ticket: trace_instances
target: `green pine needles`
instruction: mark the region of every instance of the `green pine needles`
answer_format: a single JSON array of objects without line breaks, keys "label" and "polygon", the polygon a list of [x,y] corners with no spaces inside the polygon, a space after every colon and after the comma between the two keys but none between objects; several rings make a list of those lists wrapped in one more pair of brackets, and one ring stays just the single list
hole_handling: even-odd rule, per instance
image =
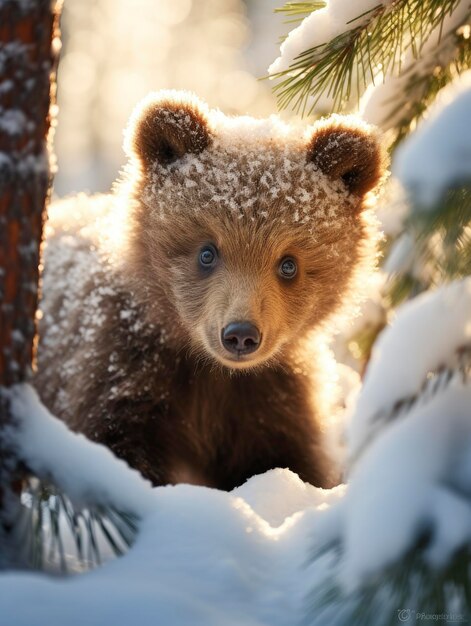
[{"label": "green pine needles", "polygon": [[290,24],[296,23],[302,20],[309,14],[326,6],[326,2],[313,0],[302,2],[287,2],[283,7],[275,9],[275,13],[281,13],[292,19],[285,20],[285,23]]},{"label": "green pine needles", "polygon": [[[444,19],[453,13],[460,4],[460,0],[397,0],[392,3],[380,4],[351,21],[347,30],[330,41],[302,52],[287,69],[273,75],[277,83],[274,88],[280,108],[292,107],[295,111],[304,115],[313,113],[320,98],[326,95],[332,102],[332,110],[342,111],[353,101],[357,103],[368,85],[380,81],[380,75],[401,74],[404,54],[410,51],[415,59],[420,59],[424,45],[432,32],[443,27]],[[469,67],[469,37],[457,42],[457,54],[453,62],[458,62],[461,67]],[[289,15],[298,15],[308,8],[303,6],[311,3],[287,3],[282,10]],[[463,43],[467,50],[463,55]]]}]

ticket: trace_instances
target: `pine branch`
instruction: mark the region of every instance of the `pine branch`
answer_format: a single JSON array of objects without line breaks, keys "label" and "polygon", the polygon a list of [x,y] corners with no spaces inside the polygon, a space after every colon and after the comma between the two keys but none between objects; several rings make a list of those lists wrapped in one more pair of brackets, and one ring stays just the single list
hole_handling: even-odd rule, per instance
[{"label": "pine branch", "polygon": [[448,190],[443,197],[438,199],[434,207],[426,208],[418,206],[412,207],[410,214],[405,223],[403,233],[409,233],[414,242],[414,256],[412,262],[390,279],[390,285],[386,299],[387,307],[394,308],[404,301],[424,291],[432,286],[471,275],[471,181],[461,184],[456,180],[456,186]]},{"label": "pine branch", "polygon": [[110,551],[116,556],[122,556],[133,543],[138,529],[138,517],[131,513],[118,510],[114,506],[90,503],[86,508],[77,508],[66,494],[50,483],[31,477],[26,483],[22,493],[23,510],[19,521],[16,525],[18,539],[24,550],[23,562],[34,569],[53,571],[59,570],[64,574],[79,567],[81,571],[93,568],[101,564],[106,556],[103,551]]},{"label": "pine branch", "polygon": [[[461,548],[454,556],[446,567],[440,570],[433,569],[424,560],[423,553],[429,542],[428,529],[424,530],[417,538],[415,547],[397,562],[384,569],[378,577],[353,594],[345,594],[334,577],[330,576],[310,593],[307,600],[306,624],[327,623],[324,614],[342,616],[336,623],[345,625],[358,624],[365,626],[396,626],[401,623],[418,624],[424,614],[431,616],[431,620],[437,620],[440,615],[445,622],[465,622],[471,612],[471,581],[469,575],[469,570],[471,563],[471,552],[468,546]],[[331,549],[339,563],[341,556],[341,546],[339,542]]]},{"label": "pine branch", "polygon": [[[398,102],[397,109],[401,108],[401,117],[396,125],[396,136],[390,148],[391,152],[406,137],[422,118],[428,108],[442,89],[471,67],[471,39],[465,36],[468,32],[462,30],[457,34],[453,32],[451,36],[455,39],[454,50],[451,62],[446,64],[437,63],[432,73],[428,72],[423,75],[416,73],[412,70],[404,92],[408,94],[408,103],[403,102],[404,93],[398,95],[402,103]],[[391,116],[396,114],[396,110],[392,110]],[[409,96],[414,92],[414,98]]]},{"label": "pine branch", "polygon": [[312,113],[319,99],[325,95],[332,99],[332,109],[342,110],[353,97],[358,101],[363,92],[379,73],[396,73],[400,71],[404,51],[411,50],[415,59],[420,57],[422,47],[432,32],[443,24],[443,20],[458,7],[460,0],[398,0],[390,5],[384,6],[380,4],[364,15],[360,15],[351,22],[351,28],[328,42],[305,51],[298,56],[288,69],[273,75],[279,82],[274,88],[280,108],[292,107],[303,114]]},{"label": "pine branch", "polygon": [[441,367],[433,371],[428,372],[419,390],[414,394],[397,400],[392,407],[385,408],[371,417],[369,421],[369,435],[362,443],[350,461],[352,467],[381,430],[388,424],[406,416],[411,411],[417,407],[427,403],[435,396],[447,389],[451,382],[458,379],[464,384],[471,384],[471,344],[462,346],[456,354],[454,361],[451,365]]},{"label": "pine branch", "polygon": [[308,15],[315,11],[323,8],[326,6],[326,2],[321,0],[309,0],[302,2],[287,2],[283,7],[275,8],[274,12],[286,15],[288,17],[293,17],[293,19],[284,20],[286,24],[298,23]]}]

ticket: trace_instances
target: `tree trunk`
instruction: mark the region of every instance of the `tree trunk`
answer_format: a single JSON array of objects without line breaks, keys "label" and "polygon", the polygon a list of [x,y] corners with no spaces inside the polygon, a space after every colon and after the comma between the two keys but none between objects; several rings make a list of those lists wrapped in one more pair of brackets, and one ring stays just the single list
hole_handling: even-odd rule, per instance
[{"label": "tree trunk", "polygon": [[12,422],[6,388],[28,379],[34,361],[36,328],[35,321],[38,293],[40,251],[46,204],[50,193],[51,177],[51,154],[49,150],[51,139],[51,107],[55,102],[55,76],[60,42],[58,26],[60,9],[60,0],[0,0],[0,521],[4,531],[11,523],[18,482],[18,466],[2,435]]}]

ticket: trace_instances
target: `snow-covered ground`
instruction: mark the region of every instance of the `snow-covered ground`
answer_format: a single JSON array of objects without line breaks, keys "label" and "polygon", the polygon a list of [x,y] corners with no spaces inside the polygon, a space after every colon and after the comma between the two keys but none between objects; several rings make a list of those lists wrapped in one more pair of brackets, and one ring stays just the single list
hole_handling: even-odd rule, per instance
[{"label": "snow-covered ground", "polygon": [[[303,598],[313,580],[313,575],[302,577],[306,556],[317,506],[324,501],[324,494],[301,483],[298,478],[287,471],[276,470],[261,478],[255,478],[236,494],[189,486],[158,488],[148,497],[149,510],[143,520],[136,543],[126,556],[106,563],[102,568],[63,580],[28,573],[4,574],[0,577],[1,614],[13,626],[105,625],[201,624],[218,626],[224,624],[293,624],[302,617]],[[264,501],[267,492],[276,493],[276,504],[268,507]],[[278,526],[279,518],[299,509],[303,510]],[[288,495],[285,511],[278,510],[284,494]],[[262,516],[256,512],[257,505],[265,512]],[[335,500],[337,494],[327,494],[330,501]],[[246,495],[252,502],[252,508],[245,499]]]},{"label": "snow-covered ground", "polygon": [[306,569],[308,552],[317,520],[322,510],[339,500],[345,491],[343,485],[328,492],[305,484],[290,471],[280,469],[255,477],[232,493],[185,485],[152,489],[147,483],[104,448],[70,432],[41,406],[33,390],[27,387],[16,390],[13,395],[13,407],[22,425],[20,433],[21,451],[36,472],[49,475],[67,492],[76,505],[98,500],[135,513],[142,519],[136,543],[124,557],[109,561],[99,569],[64,579],[25,572],[0,574],[0,612],[10,626],[104,625],[154,624],[252,624],[289,625],[300,620],[304,612],[306,594],[316,577],[325,575],[330,557]]}]

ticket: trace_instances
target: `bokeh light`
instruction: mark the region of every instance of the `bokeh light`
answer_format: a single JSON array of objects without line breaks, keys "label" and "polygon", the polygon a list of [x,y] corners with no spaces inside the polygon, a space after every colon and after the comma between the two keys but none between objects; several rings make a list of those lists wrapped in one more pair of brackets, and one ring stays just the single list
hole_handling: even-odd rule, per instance
[{"label": "bokeh light", "polygon": [[275,0],[133,0],[68,0],[64,5],[62,25],[64,43],[59,71],[59,117],[55,144],[59,169],[55,182],[55,193],[60,196],[79,191],[108,191],[124,161],[122,146],[122,131],[136,102],[150,91],[165,88],[187,89],[195,92],[213,107],[219,107],[227,113],[261,116],[274,113],[276,106],[269,82],[257,80],[266,74],[266,68],[276,55],[278,38],[284,28],[279,17],[272,12],[280,3]]}]

